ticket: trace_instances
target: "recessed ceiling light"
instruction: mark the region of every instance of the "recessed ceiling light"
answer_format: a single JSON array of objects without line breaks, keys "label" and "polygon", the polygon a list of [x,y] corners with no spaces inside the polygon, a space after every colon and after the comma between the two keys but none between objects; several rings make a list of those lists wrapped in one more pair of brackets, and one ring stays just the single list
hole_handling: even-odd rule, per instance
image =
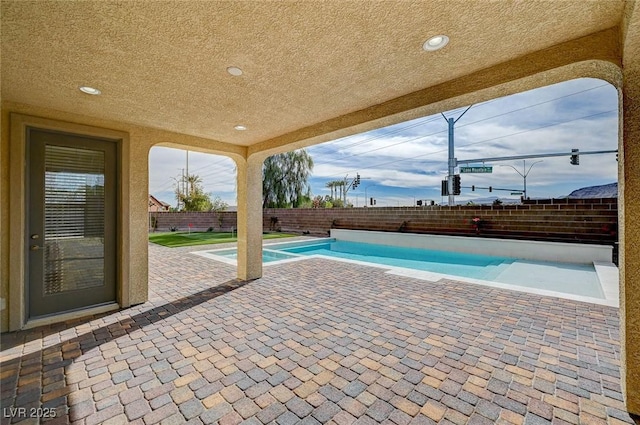
[{"label": "recessed ceiling light", "polygon": [[234,76],[239,76],[243,74],[243,72],[240,68],[236,67],[228,67],[227,70],[228,73]]},{"label": "recessed ceiling light", "polygon": [[423,47],[424,51],[433,51],[438,50],[446,46],[449,42],[449,38],[445,35],[438,35],[428,39],[428,40],[424,42]]},{"label": "recessed ceiling light", "polygon": [[102,92],[98,89],[92,87],[86,86],[82,86],[78,88],[80,89],[79,90],[87,94],[94,95],[100,95],[101,93]]},{"label": "recessed ceiling light", "polygon": [[236,125],[234,128],[234,129],[239,131],[243,131],[247,129],[245,126],[241,125]]}]

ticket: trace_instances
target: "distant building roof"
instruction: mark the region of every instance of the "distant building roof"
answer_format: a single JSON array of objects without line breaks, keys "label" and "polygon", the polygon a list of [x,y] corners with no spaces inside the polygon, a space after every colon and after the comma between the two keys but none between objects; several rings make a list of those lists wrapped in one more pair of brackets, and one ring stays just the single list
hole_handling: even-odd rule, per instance
[{"label": "distant building roof", "polygon": [[167,211],[170,209],[171,205],[165,202],[159,200],[153,196],[154,195],[149,194],[149,211]]}]

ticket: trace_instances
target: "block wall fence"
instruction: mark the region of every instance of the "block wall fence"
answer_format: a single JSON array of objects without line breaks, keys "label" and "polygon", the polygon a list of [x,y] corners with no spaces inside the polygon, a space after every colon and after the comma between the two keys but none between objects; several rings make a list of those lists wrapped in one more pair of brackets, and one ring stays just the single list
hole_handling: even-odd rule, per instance
[{"label": "block wall fence", "polygon": [[[318,209],[264,209],[263,214],[263,231],[279,231],[320,236],[327,236],[331,228],[453,235],[467,235],[503,238],[607,244],[615,245],[617,238],[618,209],[616,198],[592,199],[551,199],[526,201],[517,205],[394,207],[342,208]],[[150,217],[150,230],[154,231],[152,224],[157,223],[156,231],[167,231],[174,227],[180,231],[188,230],[203,231],[211,227],[215,231],[236,229],[236,212],[151,212]],[[480,219],[480,228],[476,229],[472,222],[475,217]]]}]

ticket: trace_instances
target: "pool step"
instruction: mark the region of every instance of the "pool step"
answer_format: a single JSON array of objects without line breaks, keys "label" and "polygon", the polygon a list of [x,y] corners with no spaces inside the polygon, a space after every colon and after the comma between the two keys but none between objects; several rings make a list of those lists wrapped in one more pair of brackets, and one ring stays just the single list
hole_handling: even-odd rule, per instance
[{"label": "pool step", "polygon": [[513,260],[509,260],[507,261],[496,261],[492,262],[486,267],[487,271],[482,279],[486,280],[493,280],[505,270],[513,263]]}]

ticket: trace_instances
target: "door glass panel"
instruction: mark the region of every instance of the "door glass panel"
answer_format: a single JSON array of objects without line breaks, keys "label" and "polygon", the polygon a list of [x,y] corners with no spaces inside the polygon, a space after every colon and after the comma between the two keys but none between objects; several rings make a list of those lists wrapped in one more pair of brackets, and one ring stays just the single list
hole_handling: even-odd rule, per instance
[{"label": "door glass panel", "polygon": [[105,154],[101,151],[46,145],[45,150],[45,191],[44,270],[44,296],[64,292],[101,286],[105,284],[104,272],[105,260],[104,238],[105,220],[104,214],[105,200]]}]

